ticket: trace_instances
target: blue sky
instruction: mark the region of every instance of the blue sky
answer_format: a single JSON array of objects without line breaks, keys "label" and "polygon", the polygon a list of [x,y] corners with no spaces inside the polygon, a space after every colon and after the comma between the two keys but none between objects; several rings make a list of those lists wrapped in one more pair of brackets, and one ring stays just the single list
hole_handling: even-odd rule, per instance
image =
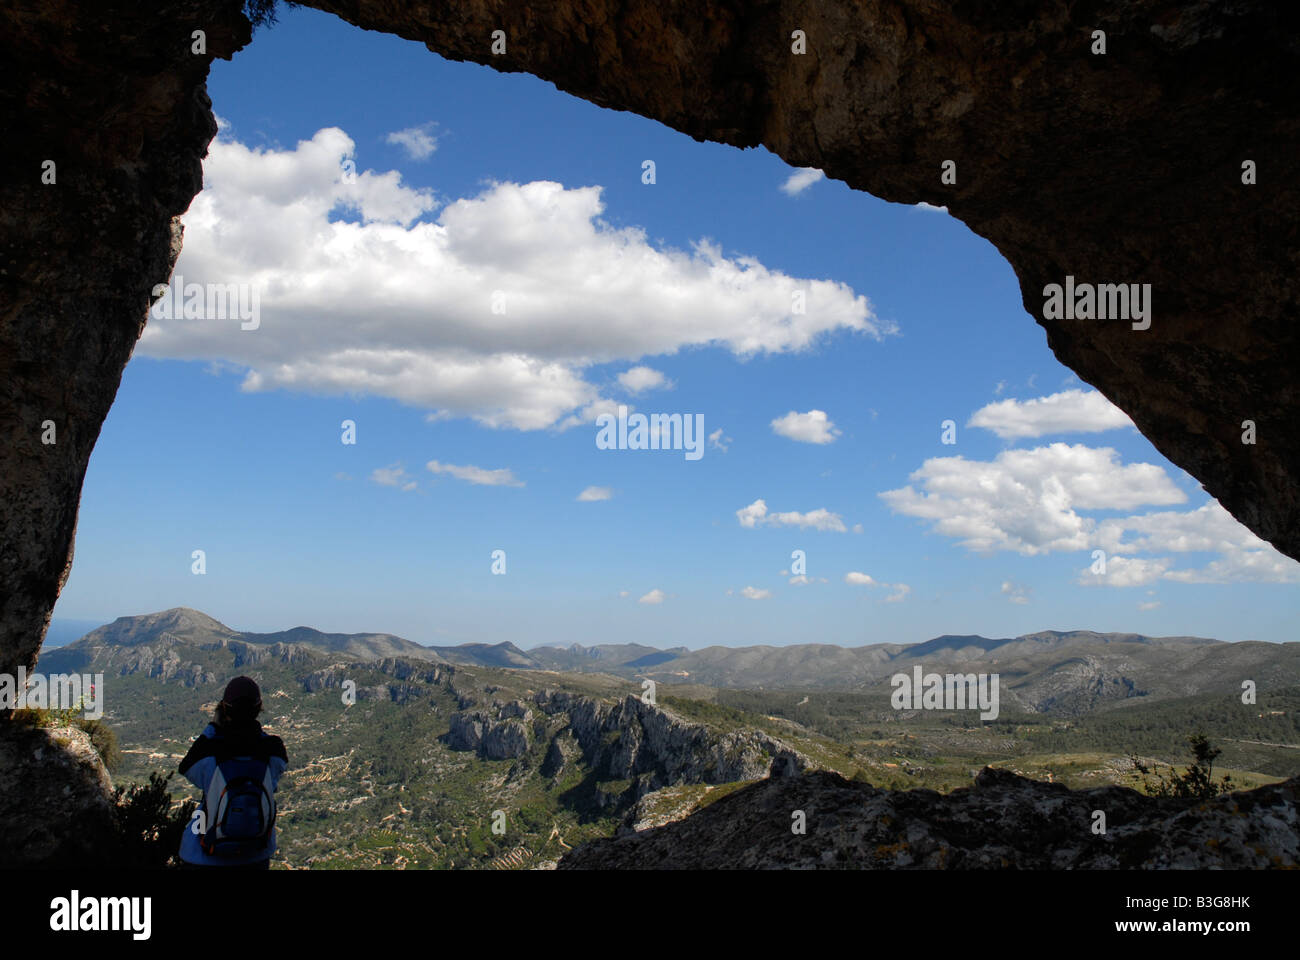
[{"label": "blue sky", "polygon": [[[231,63],[215,62],[208,87],[223,129],[205,167],[206,188],[186,215],[186,246],[176,272],[199,284],[246,284],[259,292],[258,327],[241,331],[238,317],[150,319],[89,464],[72,572],[55,617],[110,619],[184,604],[239,628],[391,632],[422,642],[742,644],[917,642],[945,632],[1008,636],[1043,629],[1093,629],[1245,640],[1291,640],[1300,568],[1246,532],[1048,350],[1043,332],[1024,310],[1014,273],[993,247],[941,210],[891,204],[792,168],[768,152],[698,143],[647,119],[594,107],[534,78],[444,61],[418,44],[361,31],[316,10],[288,10]],[[595,417],[623,403],[642,413],[702,414],[711,441],[697,462],[677,451],[597,450]],[[793,550],[806,553],[806,583],[791,568]],[[1107,573],[1093,573],[1093,549],[1106,549]],[[492,574],[492,551],[505,550],[506,574]],[[356,422],[356,444],[341,443],[343,420]],[[956,443],[941,443],[942,421],[956,422]],[[202,549],[207,573],[192,574],[192,551]],[[655,183],[643,183],[643,161],[655,161]]]}]

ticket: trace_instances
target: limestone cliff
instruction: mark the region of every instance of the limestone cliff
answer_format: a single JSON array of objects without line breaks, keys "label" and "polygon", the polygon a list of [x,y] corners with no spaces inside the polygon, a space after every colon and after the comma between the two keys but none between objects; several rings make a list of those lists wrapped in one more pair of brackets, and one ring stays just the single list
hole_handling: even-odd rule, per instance
[{"label": "limestone cliff", "polygon": [[551,715],[564,712],[569,720],[565,733],[577,743],[588,766],[598,774],[611,780],[635,780],[638,796],[667,785],[683,783],[720,783],[794,774],[813,767],[811,760],[781,741],[755,729],[720,732],[702,724],[691,722],[631,695],[613,704],[564,692],[542,690],[534,699],[541,712]]}]

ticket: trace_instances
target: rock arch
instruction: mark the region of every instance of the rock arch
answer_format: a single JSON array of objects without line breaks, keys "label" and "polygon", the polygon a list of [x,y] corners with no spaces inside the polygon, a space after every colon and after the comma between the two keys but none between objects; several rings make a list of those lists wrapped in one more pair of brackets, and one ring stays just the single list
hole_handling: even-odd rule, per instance
[{"label": "rock arch", "polygon": [[[1300,139],[1294,107],[1299,7],[1267,1],[1097,0],[1090,4],[815,0],[483,0],[401,3],[390,0],[316,0],[308,4],[360,26],[419,41],[445,57],[531,73],[602,106],[635,111],[695,137],[745,147],[763,144],[793,165],[814,167],[887,200],[940,204],[998,247],[1019,275],[1025,308],[1037,318],[1058,358],[1120,405],[1167,458],[1185,468],[1247,526],[1292,557],[1300,557],[1300,398],[1295,387]],[[240,0],[108,0],[88,6],[65,0],[13,0],[0,13],[0,126],[7,134],[0,175],[0,672],[32,665],[69,566],[85,466],[145,318],[151,288],[168,276],[182,243],[178,219],[202,185],[201,161],[216,130],[204,82],[213,57],[228,59],[251,38]],[[1042,319],[1042,289],[1068,275],[1095,283],[1151,283],[1154,315],[1148,331],[1115,321]],[[1258,443],[1240,442],[1245,419],[1257,423]],[[956,184],[940,183],[941,164],[955,162]],[[1243,184],[1242,163],[1254,161],[1258,183]],[[192,53],[192,31],[204,30],[206,53]],[[56,424],[57,444],[41,443],[46,420]],[[1106,54],[1091,52],[1097,29],[1106,31]],[[57,184],[41,184],[46,161],[54,161]],[[495,30],[505,30],[505,53],[491,52]],[[793,31],[803,30],[806,53],[792,52]]]}]

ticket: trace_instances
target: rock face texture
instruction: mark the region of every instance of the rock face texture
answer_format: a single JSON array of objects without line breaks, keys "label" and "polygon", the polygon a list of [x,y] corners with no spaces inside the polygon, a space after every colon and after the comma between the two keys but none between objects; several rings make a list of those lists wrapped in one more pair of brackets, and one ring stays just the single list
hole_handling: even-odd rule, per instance
[{"label": "rock face texture", "polygon": [[530,743],[528,729],[521,721],[514,719],[497,721],[483,711],[452,714],[450,730],[443,738],[453,750],[476,751],[482,758],[495,760],[514,759],[522,756],[528,751]]},{"label": "rock face texture", "polygon": [[[888,791],[822,771],[795,777],[768,779],[724,797],[680,821],[583,845],[560,860],[559,869],[1230,869],[1295,868],[1300,865],[1300,779],[1207,801],[1154,799],[1120,786],[1073,792],[1064,786],[1025,779],[1007,771],[984,768],[972,786],[944,796],[928,790]],[[1092,833],[1096,809],[1106,813],[1106,834]],[[804,812],[806,833],[793,832],[794,811]]]},{"label": "rock face texture", "polygon": [[684,783],[714,784],[757,779],[769,776],[791,776],[813,767],[812,761],[785,743],[760,731],[744,730],[722,733],[689,721],[630,695],[615,705],[558,691],[541,691],[534,698],[539,710],[548,715],[567,713],[569,725],[558,734],[547,757],[547,765],[563,765],[565,741],[576,742],[588,766],[600,776],[615,781],[636,781],[636,797],[666,786]]},{"label": "rock face texture", "polygon": [[[770,149],[792,164],[811,167],[889,200],[940,204],[998,247],[1018,272],[1024,305],[1059,358],[1129,413],[1143,433],[1258,535],[1300,558],[1300,406],[1296,383],[1300,122],[1294,109],[1300,6],[1268,0],[1105,0],[1035,4],[917,0],[699,0],[478,0],[408,3],[391,0],[317,0],[313,5],[358,25],[420,41],[444,56],[533,73],[599,105],[641,113],[699,139]],[[213,57],[229,58],[251,38],[240,0],[101,0],[12,0],[0,9],[0,124],[7,146],[0,154],[0,636],[0,673],[32,666],[71,560],[79,497],[87,461],[145,318],[152,288],[169,277],[182,241],[177,219],[201,187],[201,160],[216,129],[204,83]],[[1136,331],[1128,320],[1045,318],[1043,289],[1068,277],[1090,284],[1151,284],[1150,328]],[[1257,443],[1242,443],[1244,420],[1255,421]],[[495,30],[506,31],[506,52],[491,52]],[[1096,30],[1105,31],[1106,53],[1092,53]],[[955,183],[940,181],[947,161],[955,165]],[[206,47],[196,53],[193,31],[202,29]],[[1248,160],[1259,182],[1242,183]]]},{"label": "rock face texture", "polygon": [[87,733],[73,727],[38,728],[5,722],[0,725],[0,839],[0,869],[34,866],[83,868],[111,864],[118,846],[112,801],[112,782]]},{"label": "rock face texture", "polygon": [[[535,74],[600,105],[639,112],[695,137],[746,147],[759,145],[889,200],[940,204],[998,247],[1020,277],[1023,301],[1059,358],[1122,407],[1165,455],[1197,477],[1241,521],[1289,555],[1300,557],[1300,403],[1292,373],[1297,356],[1297,244],[1300,123],[1293,108],[1300,6],[1263,0],[1111,0],[1033,5],[903,0],[660,3],[655,0],[482,0],[424,3],[383,0],[316,0],[312,5],[363,27],[420,41],[446,57]],[[31,665],[70,561],[79,494],[88,458],[144,320],[152,287],[168,278],[182,239],[176,220],[201,187],[201,160],[216,129],[204,83],[213,57],[229,58],[251,38],[239,0],[160,0],[156,3],[15,0],[0,10],[0,122],[9,143],[0,161],[0,501],[0,671]],[[1151,327],[1135,331],[1127,319],[1045,319],[1043,288],[1069,276],[1084,284],[1151,283]],[[1244,420],[1256,422],[1257,443],[1242,443]],[[491,51],[495,30],[506,31],[505,53]],[[191,34],[202,29],[207,49],[196,54]],[[955,183],[940,181],[945,162],[955,164]],[[1094,53],[1096,30],[1105,32],[1105,53]],[[1247,160],[1259,182],[1242,183]]]},{"label": "rock face texture", "polygon": [[[0,503],[0,672],[14,673],[18,664],[31,668],[71,561],[79,498],[87,462],[143,324],[154,284],[165,283],[180,251],[179,216],[202,186],[201,162],[216,128],[204,83],[213,56],[228,57],[251,38],[238,3],[187,2],[78,4],[69,0],[14,0],[0,12],[0,124],[11,144],[0,156]],[[194,55],[190,37],[194,28],[206,31],[207,55]]]}]

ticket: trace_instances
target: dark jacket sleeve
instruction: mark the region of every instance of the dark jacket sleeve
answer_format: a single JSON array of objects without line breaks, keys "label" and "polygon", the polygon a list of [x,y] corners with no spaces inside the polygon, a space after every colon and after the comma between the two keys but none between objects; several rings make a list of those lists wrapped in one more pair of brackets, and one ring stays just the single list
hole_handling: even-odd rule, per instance
[{"label": "dark jacket sleeve", "polygon": [[207,737],[201,735],[191,746],[188,752],[179,765],[178,772],[184,776],[194,764],[208,756],[212,756],[212,741]]},{"label": "dark jacket sleeve", "polygon": [[265,748],[269,757],[277,757],[284,761],[287,766],[287,754],[282,739],[277,736],[271,735],[265,735]]}]

